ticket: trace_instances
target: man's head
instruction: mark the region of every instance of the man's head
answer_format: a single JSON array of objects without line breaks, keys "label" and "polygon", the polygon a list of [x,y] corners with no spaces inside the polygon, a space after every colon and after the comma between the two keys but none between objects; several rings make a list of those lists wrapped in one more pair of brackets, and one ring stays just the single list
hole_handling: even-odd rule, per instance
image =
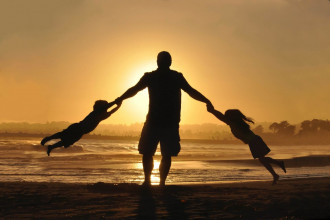
[{"label": "man's head", "polygon": [[157,64],[159,68],[169,68],[171,65],[172,61],[170,53],[166,51],[163,51],[159,53],[157,57]]}]

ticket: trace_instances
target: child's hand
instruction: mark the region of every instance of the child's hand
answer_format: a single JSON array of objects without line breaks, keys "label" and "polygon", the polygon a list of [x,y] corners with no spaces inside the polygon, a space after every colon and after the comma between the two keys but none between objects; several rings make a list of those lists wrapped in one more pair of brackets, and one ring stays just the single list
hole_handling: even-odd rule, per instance
[{"label": "child's hand", "polygon": [[114,108],[109,112],[108,111],[109,115],[109,116],[117,111],[120,107],[122,103],[122,101],[117,101],[119,102],[114,101],[112,102],[108,103],[112,105],[110,107],[114,105],[114,104],[118,105]]},{"label": "child's hand", "polygon": [[122,105],[122,101],[118,101],[116,104],[118,108]]}]

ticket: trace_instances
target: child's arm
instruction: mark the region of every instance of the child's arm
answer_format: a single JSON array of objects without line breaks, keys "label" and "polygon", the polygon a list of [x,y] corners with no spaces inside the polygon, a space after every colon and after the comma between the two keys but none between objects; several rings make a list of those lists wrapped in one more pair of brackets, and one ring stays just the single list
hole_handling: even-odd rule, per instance
[{"label": "child's arm", "polygon": [[207,108],[208,112],[212,113],[215,117],[227,124],[228,124],[228,123],[225,116],[219,111],[215,110],[213,106],[209,106],[208,104]]},{"label": "child's arm", "polygon": [[114,105],[115,103],[115,101],[112,101],[111,103],[110,101],[106,107],[108,109]]},{"label": "child's arm", "polygon": [[117,106],[109,112],[107,113],[111,114],[109,116],[115,112],[120,108],[121,104],[120,102],[118,105],[117,103]]},{"label": "child's arm", "polygon": [[[111,111],[107,112],[106,111],[106,116],[103,120],[108,118],[109,117],[120,108],[121,104],[121,101],[118,105],[117,103],[117,107],[113,108]],[[109,108],[115,104],[114,100],[112,103],[111,101],[108,105],[108,109]]]}]

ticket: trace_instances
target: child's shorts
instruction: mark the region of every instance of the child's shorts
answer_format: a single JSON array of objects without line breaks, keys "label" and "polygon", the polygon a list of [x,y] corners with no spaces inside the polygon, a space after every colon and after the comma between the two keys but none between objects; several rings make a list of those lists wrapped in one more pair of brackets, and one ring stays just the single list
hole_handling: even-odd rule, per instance
[{"label": "child's shorts", "polygon": [[66,148],[78,141],[83,135],[83,133],[80,124],[76,123],[71,125],[67,128],[65,129],[61,132],[61,139],[63,143],[63,146]]},{"label": "child's shorts", "polygon": [[150,123],[146,122],[143,127],[140,139],[138,148],[140,154],[147,155],[154,155],[156,151],[158,143],[160,142],[161,152],[162,156],[177,156],[181,148],[180,143],[179,128],[179,124],[164,125],[160,125],[156,123]]},{"label": "child's shorts", "polygon": [[269,148],[260,136],[256,135],[249,143],[250,150],[252,154],[253,157],[256,158],[264,157],[266,155],[271,151]]}]

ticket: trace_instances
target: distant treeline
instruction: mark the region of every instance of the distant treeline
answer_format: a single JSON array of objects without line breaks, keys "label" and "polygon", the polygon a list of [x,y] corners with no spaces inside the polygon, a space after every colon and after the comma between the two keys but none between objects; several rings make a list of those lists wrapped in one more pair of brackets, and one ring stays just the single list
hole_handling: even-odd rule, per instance
[{"label": "distant treeline", "polygon": [[[252,125],[251,128],[255,133],[263,137],[263,138],[267,143],[277,145],[290,145],[295,144],[299,145],[314,144],[330,145],[330,121],[328,120],[312,119],[314,120],[305,120],[299,124],[293,125],[287,121],[277,122],[268,122],[256,123],[256,125]],[[228,126],[223,124],[210,124],[196,124],[194,125],[180,124],[180,136],[183,141],[216,142],[219,143],[242,143],[232,135]],[[71,124],[67,122],[29,123],[23,122],[18,123],[0,123],[0,136],[23,136],[40,137],[60,131]],[[113,139],[138,140],[140,135],[143,123],[134,123],[136,124],[124,125],[100,124],[91,134],[84,136],[84,138]]]},{"label": "distant treeline", "polygon": [[268,128],[273,132],[264,132],[264,127],[260,125],[256,126],[253,130],[256,134],[262,135],[265,139],[274,144],[279,143],[279,144],[283,143],[294,144],[330,144],[330,121],[328,120],[312,119],[314,120],[306,120],[302,122],[298,125],[291,125],[288,121],[284,121],[277,123],[278,122],[271,123]]}]

